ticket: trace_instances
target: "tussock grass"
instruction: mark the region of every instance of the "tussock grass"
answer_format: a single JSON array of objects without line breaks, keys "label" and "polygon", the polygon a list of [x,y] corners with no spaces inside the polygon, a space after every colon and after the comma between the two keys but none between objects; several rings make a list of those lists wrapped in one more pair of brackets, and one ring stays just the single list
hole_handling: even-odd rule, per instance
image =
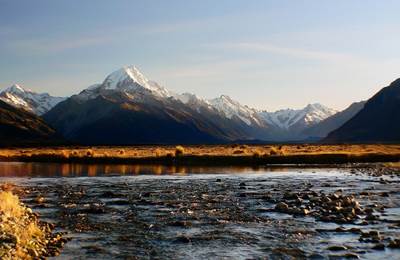
[{"label": "tussock grass", "polygon": [[30,259],[39,258],[46,245],[46,233],[40,225],[36,217],[29,208],[26,207],[20,202],[18,197],[9,191],[0,191],[0,217],[1,221],[0,228],[1,237],[0,250],[0,259]]},{"label": "tussock grass", "polygon": [[180,156],[184,154],[185,150],[183,146],[182,146],[179,145],[175,147],[175,156]]},{"label": "tussock grass", "polygon": [[392,168],[400,168],[400,162],[387,162],[389,163],[385,163],[385,166]]},{"label": "tussock grass", "polygon": [[94,155],[94,153],[92,149],[88,149],[86,152],[86,156],[91,157],[95,156]]},{"label": "tussock grass", "polygon": [[[207,158],[211,162],[221,161],[221,163],[230,164],[234,163],[251,165],[252,164],[281,163],[305,163],[311,161],[314,163],[327,163],[368,162],[396,162],[400,161],[400,145],[309,145],[305,144],[297,145],[244,145],[235,144],[231,145],[208,145],[164,146],[98,147],[67,147],[20,149],[16,148],[10,149],[0,149],[0,160],[5,161],[45,161],[93,163],[104,162],[130,162],[179,163],[188,161],[206,163],[200,158]],[[232,156],[232,160],[227,159]]]},{"label": "tussock grass", "polygon": [[10,191],[2,191],[4,192],[0,192],[0,211],[1,211],[3,215],[12,217],[19,218],[25,213],[25,208],[21,206],[19,200],[17,196],[12,194]]},{"label": "tussock grass", "polygon": [[258,158],[264,155],[263,154],[261,151],[257,150],[256,149],[253,153],[253,157]]},{"label": "tussock grass", "polygon": [[233,151],[234,156],[236,154],[244,154],[245,152],[245,151],[241,149],[237,149]]},{"label": "tussock grass", "polygon": [[278,155],[282,152],[277,149],[278,148],[272,147],[270,147],[270,149],[269,153],[271,156]]},{"label": "tussock grass", "polygon": [[[57,256],[67,239],[64,239],[60,233],[53,233],[54,225],[40,221],[37,214],[33,213],[31,209],[26,206],[22,203],[14,192],[24,194],[23,190],[11,184],[6,183],[0,185],[0,259],[45,259],[46,257]],[[45,198],[38,197],[42,203]]]},{"label": "tussock grass", "polygon": [[157,148],[154,150],[154,153],[156,157],[160,157],[162,153],[161,149]]}]

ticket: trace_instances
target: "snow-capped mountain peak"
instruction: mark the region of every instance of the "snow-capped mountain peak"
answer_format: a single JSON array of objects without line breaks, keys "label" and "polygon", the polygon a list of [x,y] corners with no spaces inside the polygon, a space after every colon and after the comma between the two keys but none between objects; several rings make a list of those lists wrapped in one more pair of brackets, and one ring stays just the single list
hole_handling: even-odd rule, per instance
[{"label": "snow-capped mountain peak", "polygon": [[31,90],[27,89],[25,90],[24,88],[17,84],[13,84],[13,85],[2,90],[1,91],[0,93],[6,92],[11,93],[20,93],[31,92]]},{"label": "snow-capped mountain peak", "polygon": [[239,102],[232,99],[226,95],[219,96],[221,97],[208,100],[209,103],[216,109],[225,115],[226,117],[231,119],[232,117],[236,116],[246,123],[248,125],[252,125],[250,124],[255,123],[258,125],[262,125],[262,123],[258,117],[256,110],[248,107],[239,103]]},{"label": "snow-capped mountain peak", "polygon": [[166,97],[171,96],[168,90],[161,86],[155,82],[149,80],[139,71],[137,67],[133,66],[126,66],[108,75],[102,84],[102,88],[109,90],[115,90],[131,92],[139,91],[150,92],[154,95],[162,97]]},{"label": "snow-capped mountain peak", "polygon": [[17,84],[11,86],[0,91],[0,100],[1,100],[11,105],[16,107],[21,108],[34,113],[38,115],[41,115],[47,112],[57,104],[66,99],[62,97],[57,97],[51,96],[47,93],[37,93],[31,90],[24,88]]},{"label": "snow-capped mountain peak", "polygon": [[263,111],[259,113],[262,118],[268,123],[273,125],[281,129],[285,129],[287,130],[293,127],[299,128],[309,126],[318,123],[323,120],[337,113],[337,111],[329,108],[318,103],[309,104],[302,109],[285,109],[272,112]]}]

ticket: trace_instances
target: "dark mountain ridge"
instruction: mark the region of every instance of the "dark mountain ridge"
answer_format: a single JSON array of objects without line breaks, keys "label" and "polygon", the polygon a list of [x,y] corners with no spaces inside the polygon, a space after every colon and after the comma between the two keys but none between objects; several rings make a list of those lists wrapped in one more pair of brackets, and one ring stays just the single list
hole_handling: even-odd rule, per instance
[{"label": "dark mountain ridge", "polygon": [[46,145],[59,144],[63,143],[61,137],[57,135],[56,131],[47,125],[43,119],[23,109],[12,106],[0,100],[0,146],[27,146]]},{"label": "dark mountain ridge", "polygon": [[397,79],[388,86],[384,88],[367,101],[362,110],[361,110],[352,118],[339,128],[328,135],[323,141],[329,143],[400,143],[400,79]]}]

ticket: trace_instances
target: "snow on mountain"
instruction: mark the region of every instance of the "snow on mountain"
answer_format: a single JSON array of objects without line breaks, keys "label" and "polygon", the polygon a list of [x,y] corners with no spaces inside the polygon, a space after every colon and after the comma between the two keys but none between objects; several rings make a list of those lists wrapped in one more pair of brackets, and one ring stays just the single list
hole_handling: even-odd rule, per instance
[{"label": "snow on mountain", "polygon": [[258,115],[257,110],[241,104],[238,102],[225,95],[221,95],[219,98],[215,98],[207,101],[216,109],[225,115],[226,117],[231,119],[232,117],[236,116],[248,125],[252,125],[254,122],[258,125],[263,125]]},{"label": "snow on mountain", "polygon": [[300,124],[304,127],[310,126],[319,122],[337,113],[337,111],[329,108],[317,103],[313,104],[308,104],[305,108],[301,109],[289,109],[279,110],[274,112],[270,112],[264,111],[258,113],[267,123],[275,126],[281,129],[289,130],[290,128]]},{"label": "snow on mountain", "polygon": [[207,100],[190,93],[177,94],[170,91],[153,81],[148,80],[135,66],[126,66],[108,75],[102,84],[96,84],[89,87],[79,94],[79,98],[89,99],[97,97],[100,94],[105,91],[115,91],[124,93],[129,98],[139,100],[142,95],[152,95],[159,98],[172,98],[181,102],[200,112],[202,107],[215,110],[230,119],[234,116],[236,116],[241,120],[248,125],[256,124],[263,125],[260,119],[257,115],[257,111],[246,106],[241,105],[239,102],[233,100],[229,97],[224,95],[218,98]]},{"label": "snow on mountain", "polygon": [[66,99],[62,97],[57,97],[51,96],[47,93],[38,93],[31,91],[33,90],[26,89],[16,84],[12,86],[4,89],[0,93],[0,99],[5,102],[15,107],[22,108],[26,110],[34,113],[38,115],[41,115],[47,112],[61,101]]},{"label": "snow on mountain", "polygon": [[179,94],[175,94],[174,97],[175,98],[185,104],[192,103],[190,102],[197,101],[205,101],[206,103],[206,100],[200,98],[196,95],[191,93],[184,92],[186,93]]},{"label": "snow on mountain", "polygon": [[150,95],[159,99],[170,98],[178,100],[196,110],[200,113],[202,108],[212,109],[222,115],[229,119],[236,118],[248,125],[264,126],[268,125],[281,129],[289,130],[291,127],[298,126],[304,127],[315,124],[337,112],[319,104],[311,104],[304,108],[296,110],[292,109],[281,110],[274,112],[260,111],[242,104],[230,98],[229,96],[223,95],[217,98],[207,100],[190,93],[177,94],[166,89],[155,82],[149,80],[134,66],[126,66],[107,76],[103,83],[93,85],[82,91],[79,95],[80,98],[87,99],[92,99],[105,92],[115,91],[124,93],[126,97],[135,100],[142,100],[142,96]]},{"label": "snow on mountain", "polygon": [[157,83],[149,80],[134,66],[126,66],[116,71],[115,71],[106,77],[102,84],[95,84],[82,91],[79,95],[82,98],[94,98],[104,91],[113,91],[122,92],[135,99],[135,94],[146,95],[151,95],[163,98],[173,96],[168,90],[161,86]]},{"label": "snow on mountain", "polygon": [[209,110],[215,110],[215,109],[210,103],[208,100],[201,98],[194,94],[185,92],[187,93],[177,94],[173,94],[173,98],[180,101],[186,105],[191,107],[191,108],[195,110],[199,113],[201,113],[201,108],[205,108]]}]

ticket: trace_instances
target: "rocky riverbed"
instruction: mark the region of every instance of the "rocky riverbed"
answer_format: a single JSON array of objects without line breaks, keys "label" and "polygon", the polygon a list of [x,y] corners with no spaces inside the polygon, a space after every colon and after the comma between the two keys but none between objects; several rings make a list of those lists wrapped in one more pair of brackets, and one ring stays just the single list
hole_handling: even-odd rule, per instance
[{"label": "rocky riverbed", "polygon": [[358,168],[305,169],[294,168],[271,171],[260,169],[228,174],[223,170],[214,169],[204,174],[189,174],[182,176],[155,176],[151,175],[56,178],[2,178],[6,181],[11,181],[25,189],[24,202],[40,215],[43,220],[54,223],[58,232],[67,232],[66,238],[71,239],[60,254],[65,258],[83,258],[194,259],[227,258],[238,259],[272,259],[311,258],[315,259],[354,258],[371,259],[384,258],[393,259],[400,258],[400,179],[396,169],[378,167]]}]

